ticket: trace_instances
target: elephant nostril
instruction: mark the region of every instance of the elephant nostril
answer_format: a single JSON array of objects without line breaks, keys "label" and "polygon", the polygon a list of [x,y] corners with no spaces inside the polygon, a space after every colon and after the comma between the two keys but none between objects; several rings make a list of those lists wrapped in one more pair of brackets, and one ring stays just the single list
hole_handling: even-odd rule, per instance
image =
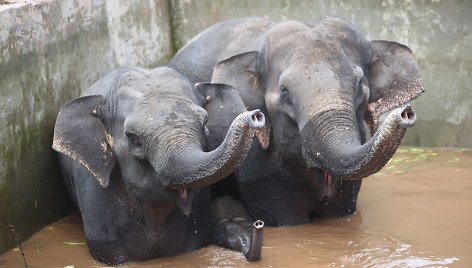
[{"label": "elephant nostril", "polygon": [[404,109],[399,108],[400,110],[400,114],[399,114],[401,118],[401,122],[399,122],[401,126],[405,127],[409,127],[413,126],[416,120],[416,115],[413,109],[409,105],[403,108]]},{"label": "elephant nostril", "polygon": [[265,123],[265,117],[263,113],[258,110],[253,110],[255,111],[248,112],[244,115],[246,119],[244,120],[253,128],[260,128],[264,127]]},{"label": "elephant nostril", "polygon": [[401,117],[405,120],[411,120],[413,119],[415,115],[413,111],[410,109],[406,109],[401,113]]},{"label": "elephant nostril", "polygon": [[257,122],[260,122],[264,120],[264,115],[260,112],[258,112],[253,115],[253,120]]},{"label": "elephant nostril", "polygon": [[262,114],[260,113],[256,113],[258,114],[254,114],[252,117],[255,122],[259,122],[262,121],[263,117],[262,119]]},{"label": "elephant nostril", "polygon": [[410,105],[406,105],[408,106],[403,107],[401,111],[400,116],[401,116],[403,120],[414,120],[416,115],[415,114],[414,110],[412,109]]},{"label": "elephant nostril", "polygon": [[254,222],[254,226],[256,229],[260,229],[264,227],[264,222],[260,220],[257,220]]}]

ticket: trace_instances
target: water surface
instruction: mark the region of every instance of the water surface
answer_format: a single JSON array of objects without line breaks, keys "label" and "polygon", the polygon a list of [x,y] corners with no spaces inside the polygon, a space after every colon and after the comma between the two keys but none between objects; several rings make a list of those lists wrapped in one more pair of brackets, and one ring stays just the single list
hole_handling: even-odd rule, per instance
[{"label": "water surface", "polygon": [[[162,258],[140,263],[130,263],[121,267],[382,267],[472,267],[472,150],[444,149],[425,149],[401,147],[387,166],[378,173],[364,180],[359,197],[358,212],[351,216],[342,218],[317,220],[302,226],[279,228],[266,228],[262,261],[248,264],[240,253],[221,248],[210,246],[189,254],[168,258]],[[93,260],[87,250],[79,215],[73,214],[59,222],[46,227],[23,243],[23,247],[29,267],[106,267],[106,265]],[[0,267],[24,267],[19,249],[14,249],[0,256]]]}]

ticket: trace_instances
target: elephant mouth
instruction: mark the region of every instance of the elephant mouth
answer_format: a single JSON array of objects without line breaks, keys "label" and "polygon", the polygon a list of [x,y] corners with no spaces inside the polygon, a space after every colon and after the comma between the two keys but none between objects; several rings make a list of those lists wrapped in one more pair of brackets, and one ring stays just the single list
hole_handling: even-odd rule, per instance
[{"label": "elephant mouth", "polygon": [[323,187],[323,196],[331,196],[334,191],[333,192],[334,185],[333,181],[334,181],[332,173],[331,173],[327,171],[323,171],[323,177],[322,181]]},{"label": "elephant mouth", "polygon": [[184,214],[188,217],[190,215],[192,207],[192,203],[194,194],[194,191],[190,188],[179,188],[176,190],[178,193],[178,195],[176,203],[177,203],[177,206],[182,212]]},{"label": "elephant mouth", "polygon": [[[194,194],[195,190],[190,188],[179,188],[167,187],[167,189],[173,197],[175,203],[179,209],[184,215],[189,216],[191,212]],[[150,200],[146,197],[152,196],[152,193],[146,192],[142,190],[135,184],[130,184],[130,190],[138,195],[138,199],[141,203],[147,207],[159,206],[158,203],[161,202],[154,199]]]},{"label": "elephant mouth", "polygon": [[324,182],[326,186],[331,186],[332,184],[332,174],[326,171],[324,171]]},{"label": "elephant mouth", "polygon": [[337,179],[335,175],[329,171],[317,168],[310,168],[308,174],[302,175],[303,177],[307,178],[308,183],[310,184],[313,189],[317,189],[321,192],[323,197],[327,196],[331,196],[334,191],[334,187],[336,179]]}]

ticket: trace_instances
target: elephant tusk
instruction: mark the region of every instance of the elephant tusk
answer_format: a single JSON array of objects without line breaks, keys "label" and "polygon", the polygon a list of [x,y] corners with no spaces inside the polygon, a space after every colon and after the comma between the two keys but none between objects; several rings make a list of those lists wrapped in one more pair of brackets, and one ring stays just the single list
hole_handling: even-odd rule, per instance
[{"label": "elephant tusk", "polygon": [[179,191],[181,198],[185,201],[188,197],[188,191],[185,187],[184,189],[179,189]]},{"label": "elephant tusk", "polygon": [[331,186],[332,182],[332,177],[331,173],[330,173],[326,171],[325,170],[324,175],[325,185],[327,186]]},{"label": "elephant tusk", "polygon": [[178,206],[184,214],[185,215],[188,217],[190,214],[192,209],[193,193],[192,191],[187,188],[182,188],[178,189],[181,200],[180,199],[177,203]]},{"label": "elephant tusk", "polygon": [[333,180],[332,175],[330,172],[326,171],[324,171],[324,187],[323,196],[330,196],[333,192]]}]

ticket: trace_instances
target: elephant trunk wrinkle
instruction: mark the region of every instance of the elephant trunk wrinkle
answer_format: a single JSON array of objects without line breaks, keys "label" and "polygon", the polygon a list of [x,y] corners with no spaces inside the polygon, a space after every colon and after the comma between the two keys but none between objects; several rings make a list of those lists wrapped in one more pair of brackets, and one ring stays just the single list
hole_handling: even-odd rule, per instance
[{"label": "elephant trunk wrinkle", "polygon": [[361,146],[359,133],[345,130],[342,134],[343,129],[338,127],[332,127],[332,124],[325,122],[315,124],[313,123],[309,124],[302,130],[302,135],[307,141],[307,145],[304,149],[304,155],[309,165],[327,172],[338,179],[359,179],[370,175],[380,170],[388,161],[391,158],[398,147],[407,128],[413,126],[416,119],[416,115],[410,105],[403,108],[398,108],[391,112],[374,136],[366,143]]},{"label": "elephant trunk wrinkle", "polygon": [[265,123],[264,115],[258,110],[242,113],[234,119],[221,145],[214,150],[209,152],[204,152],[202,149],[195,146],[186,146],[174,151],[166,161],[165,167],[162,171],[167,178],[169,178],[168,186],[175,189],[188,188],[212,184],[222,179],[232,173],[243,161],[250,147],[255,130],[264,127]]},{"label": "elephant trunk wrinkle", "polygon": [[[336,159],[337,165],[347,168],[351,165],[353,160],[351,156],[345,153],[353,151],[361,145],[360,135],[352,112],[345,110],[337,110],[331,109],[312,115],[305,126],[301,131],[302,136],[306,145],[303,152],[308,163],[315,167],[325,170],[330,170],[326,163],[330,161],[327,157],[331,156]],[[316,163],[312,163],[313,158],[322,160]]]}]

